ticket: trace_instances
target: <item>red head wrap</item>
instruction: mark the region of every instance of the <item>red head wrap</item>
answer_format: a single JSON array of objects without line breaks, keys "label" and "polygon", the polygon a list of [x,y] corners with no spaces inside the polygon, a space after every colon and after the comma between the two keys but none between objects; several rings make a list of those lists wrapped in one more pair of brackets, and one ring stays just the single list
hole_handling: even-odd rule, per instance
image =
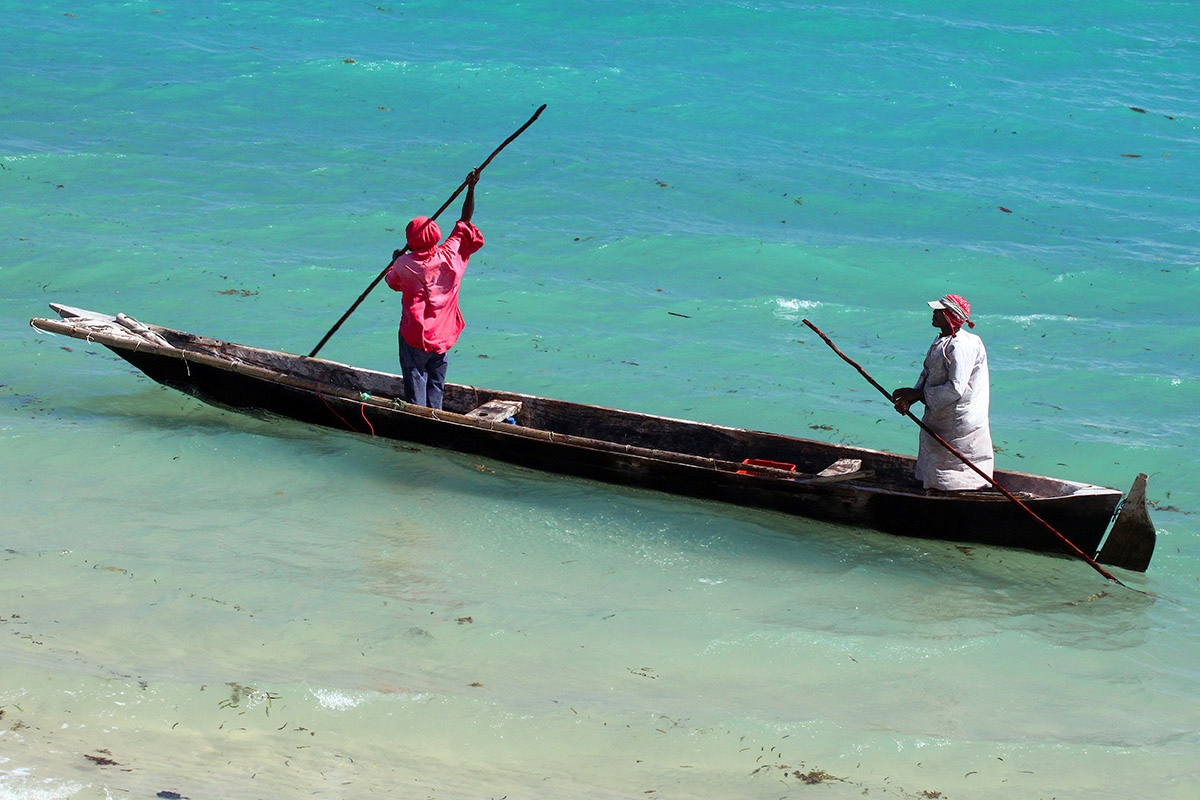
[{"label": "red head wrap", "polygon": [[427,250],[437,245],[441,238],[441,232],[436,223],[428,217],[421,216],[413,219],[406,227],[406,236],[409,248],[413,252]]}]

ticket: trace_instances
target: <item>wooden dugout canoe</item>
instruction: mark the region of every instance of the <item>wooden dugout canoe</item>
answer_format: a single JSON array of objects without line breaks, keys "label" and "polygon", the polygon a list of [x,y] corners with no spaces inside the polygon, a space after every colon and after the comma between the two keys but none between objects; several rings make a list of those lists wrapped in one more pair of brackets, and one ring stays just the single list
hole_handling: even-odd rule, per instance
[{"label": "wooden dugout canoe", "polygon": [[[997,492],[926,492],[912,477],[914,458],[899,454],[449,383],[442,411],[404,403],[401,376],[308,357],[241,345],[52,303],[61,319],[32,318],[34,328],[102,344],[158,382],[219,406],[245,412],[266,412],[312,424],[469,453],[546,471],[766,509],[907,536],[1062,553],[1064,545],[1016,504]],[[1145,477],[1140,475],[1124,507],[1120,490],[1012,471],[996,471],[994,478],[1083,551],[1104,563],[1144,572],[1154,548],[1155,531],[1145,508]],[[1102,550],[1100,544],[1119,507],[1122,511]]]}]

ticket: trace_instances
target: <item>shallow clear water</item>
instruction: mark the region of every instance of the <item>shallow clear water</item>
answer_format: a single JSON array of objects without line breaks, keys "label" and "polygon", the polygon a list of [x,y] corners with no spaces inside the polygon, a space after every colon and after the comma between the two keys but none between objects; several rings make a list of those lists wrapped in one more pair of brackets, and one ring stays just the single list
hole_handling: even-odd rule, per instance
[{"label": "shallow clear water", "polygon": [[[850,3],[227,3],[196,5],[0,3],[0,286],[0,588],[0,797],[101,798],[175,792],[188,797],[797,797],[819,790],[833,797],[1193,797],[1198,793],[1200,533],[1197,183],[1200,12],[1184,3]],[[476,458],[223,412],[151,383],[103,348],[26,328],[55,301],[274,349],[307,353],[385,265],[409,217],[430,212],[543,102],[545,114],[486,169],[475,216],[487,239],[463,286],[467,330],[451,358],[453,381],[911,453],[917,433],[800,322],[808,317],[886,386],[908,384],[932,334],[924,301],[953,290],[969,297],[990,354],[999,466],[1125,488],[1146,471],[1160,541],[1150,572],[1119,577],[1152,597],[1111,586],[1074,559],[920,541],[546,475]],[[378,288],[321,352],[334,360],[393,371],[397,297]]]}]

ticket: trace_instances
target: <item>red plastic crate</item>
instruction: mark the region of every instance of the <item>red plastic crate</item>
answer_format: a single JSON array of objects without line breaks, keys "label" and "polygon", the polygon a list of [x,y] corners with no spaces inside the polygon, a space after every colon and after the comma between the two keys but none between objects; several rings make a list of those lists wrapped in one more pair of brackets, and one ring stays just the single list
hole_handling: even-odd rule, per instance
[{"label": "red plastic crate", "polygon": [[[746,466],[755,466],[766,467],[794,472],[797,469],[795,464],[759,459],[749,458],[740,462]],[[739,470],[737,474],[757,475],[761,476],[771,474],[769,473],[757,472],[753,470]]]}]

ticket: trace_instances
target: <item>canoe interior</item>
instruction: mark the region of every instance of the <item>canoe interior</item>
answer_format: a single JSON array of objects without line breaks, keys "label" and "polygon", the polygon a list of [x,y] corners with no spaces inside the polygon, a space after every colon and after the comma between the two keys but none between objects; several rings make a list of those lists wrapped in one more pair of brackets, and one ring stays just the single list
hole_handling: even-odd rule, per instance
[{"label": "canoe interior", "polygon": [[[796,472],[815,474],[841,458],[861,458],[864,469],[876,473],[870,483],[895,490],[924,494],[923,488],[912,476],[915,459],[910,456],[783,435],[670,418],[448,382],[444,403],[444,409],[462,415],[493,400],[516,400],[523,404],[515,423],[528,428],[642,448],[736,462],[754,458],[796,465]],[[387,398],[403,397],[401,376],[327,361],[246,346],[158,327],[154,327],[175,347],[218,354],[224,358],[260,365],[317,382]],[[1042,497],[1068,496],[1083,491],[1114,492],[1099,487],[1019,472],[997,471],[996,478],[1008,491]]]}]

